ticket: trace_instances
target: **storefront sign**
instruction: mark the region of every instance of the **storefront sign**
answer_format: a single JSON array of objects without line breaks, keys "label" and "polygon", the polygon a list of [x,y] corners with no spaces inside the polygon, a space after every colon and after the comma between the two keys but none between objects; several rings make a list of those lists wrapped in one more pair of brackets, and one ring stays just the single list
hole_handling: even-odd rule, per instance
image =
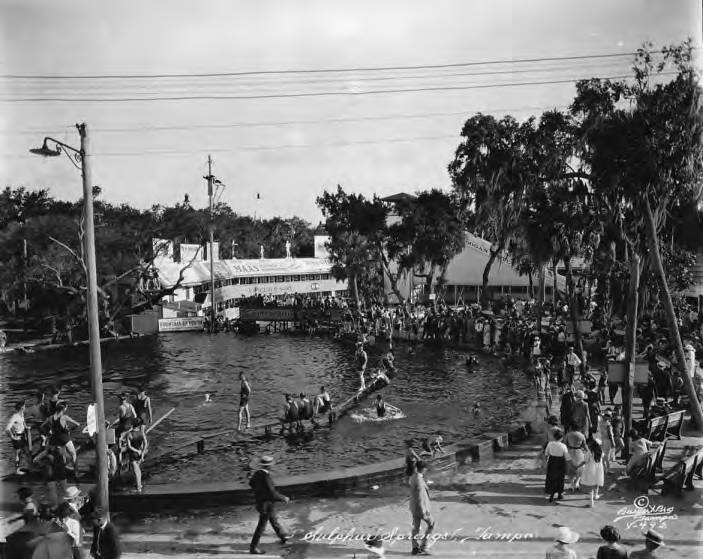
[{"label": "storefront sign", "polygon": [[195,317],[191,318],[174,318],[160,319],[158,322],[158,326],[159,332],[193,331],[202,330],[204,318],[202,317]]}]

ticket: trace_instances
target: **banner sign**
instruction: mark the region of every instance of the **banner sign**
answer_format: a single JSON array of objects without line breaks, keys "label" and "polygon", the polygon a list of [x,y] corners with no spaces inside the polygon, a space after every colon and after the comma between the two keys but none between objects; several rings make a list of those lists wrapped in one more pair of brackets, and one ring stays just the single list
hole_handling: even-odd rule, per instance
[{"label": "banner sign", "polygon": [[241,320],[270,321],[294,321],[295,319],[294,309],[290,308],[239,308],[239,316]]},{"label": "banner sign", "polygon": [[195,331],[204,329],[203,328],[204,317],[195,317],[191,318],[175,318],[159,319],[158,324],[158,328],[159,332]]}]

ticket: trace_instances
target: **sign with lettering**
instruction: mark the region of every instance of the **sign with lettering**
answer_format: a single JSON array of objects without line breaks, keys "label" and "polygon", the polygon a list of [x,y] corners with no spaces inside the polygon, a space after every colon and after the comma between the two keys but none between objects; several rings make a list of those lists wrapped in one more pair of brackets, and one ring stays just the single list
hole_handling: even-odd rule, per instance
[{"label": "sign with lettering", "polygon": [[194,317],[192,318],[175,318],[159,319],[158,324],[158,328],[159,332],[195,331],[203,329],[203,325],[204,317]]},{"label": "sign with lettering", "polygon": [[290,308],[239,308],[239,316],[241,320],[272,321],[295,321],[294,309]]}]

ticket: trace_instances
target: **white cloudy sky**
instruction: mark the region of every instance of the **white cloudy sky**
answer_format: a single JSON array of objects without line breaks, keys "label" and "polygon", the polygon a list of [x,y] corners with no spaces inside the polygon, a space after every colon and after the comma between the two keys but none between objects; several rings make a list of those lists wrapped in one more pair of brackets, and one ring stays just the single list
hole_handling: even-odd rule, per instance
[{"label": "white cloudy sky", "polygon": [[[449,184],[446,172],[464,119],[477,111],[526,117],[552,107],[565,107],[573,96],[573,79],[628,74],[629,58],[619,57],[485,64],[497,61],[629,53],[649,39],[659,46],[692,37],[699,44],[701,33],[701,0],[346,0],[234,0],[190,1],[4,0],[0,3],[2,34],[0,62],[0,185],[48,187],[56,197],[76,199],[80,193],[79,175],[67,162],[28,155],[46,134],[77,145],[76,122],[86,121],[91,131],[95,183],[100,185],[107,200],[147,207],[156,203],[175,203],[187,192],[195,205],[206,205],[205,173],[207,153],[214,155],[214,173],[227,185],[221,197],[237,211],[266,217],[298,215],[317,222],[316,196],[339,183],[350,191],[383,195]],[[237,76],[100,79],[96,75],[192,74],[400,67],[427,66],[416,69],[269,74],[251,73]],[[225,96],[229,99],[123,101],[138,97]],[[91,76],[87,79],[9,78],[13,76]],[[75,99],[70,103],[35,99]],[[286,97],[296,93],[332,93]],[[518,85],[527,82],[568,82]]]}]

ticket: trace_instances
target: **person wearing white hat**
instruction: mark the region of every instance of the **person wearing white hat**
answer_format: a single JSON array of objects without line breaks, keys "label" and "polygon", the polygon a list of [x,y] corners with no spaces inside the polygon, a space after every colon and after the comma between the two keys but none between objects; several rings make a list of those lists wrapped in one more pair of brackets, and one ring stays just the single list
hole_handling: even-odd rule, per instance
[{"label": "person wearing white hat", "polygon": [[259,461],[259,467],[248,483],[255,493],[256,508],[259,514],[259,520],[250,544],[250,554],[264,554],[265,552],[258,548],[259,541],[267,524],[270,523],[281,542],[285,544],[289,536],[281,527],[276,516],[275,502],[289,503],[290,498],[280,493],[276,489],[270,474],[270,469],[274,462],[273,456],[263,456]]},{"label": "person wearing white hat", "polygon": [[578,556],[574,550],[569,547],[569,545],[579,541],[579,534],[564,526],[559,528],[558,533],[555,539],[555,545],[546,552],[546,559],[578,559]]}]

